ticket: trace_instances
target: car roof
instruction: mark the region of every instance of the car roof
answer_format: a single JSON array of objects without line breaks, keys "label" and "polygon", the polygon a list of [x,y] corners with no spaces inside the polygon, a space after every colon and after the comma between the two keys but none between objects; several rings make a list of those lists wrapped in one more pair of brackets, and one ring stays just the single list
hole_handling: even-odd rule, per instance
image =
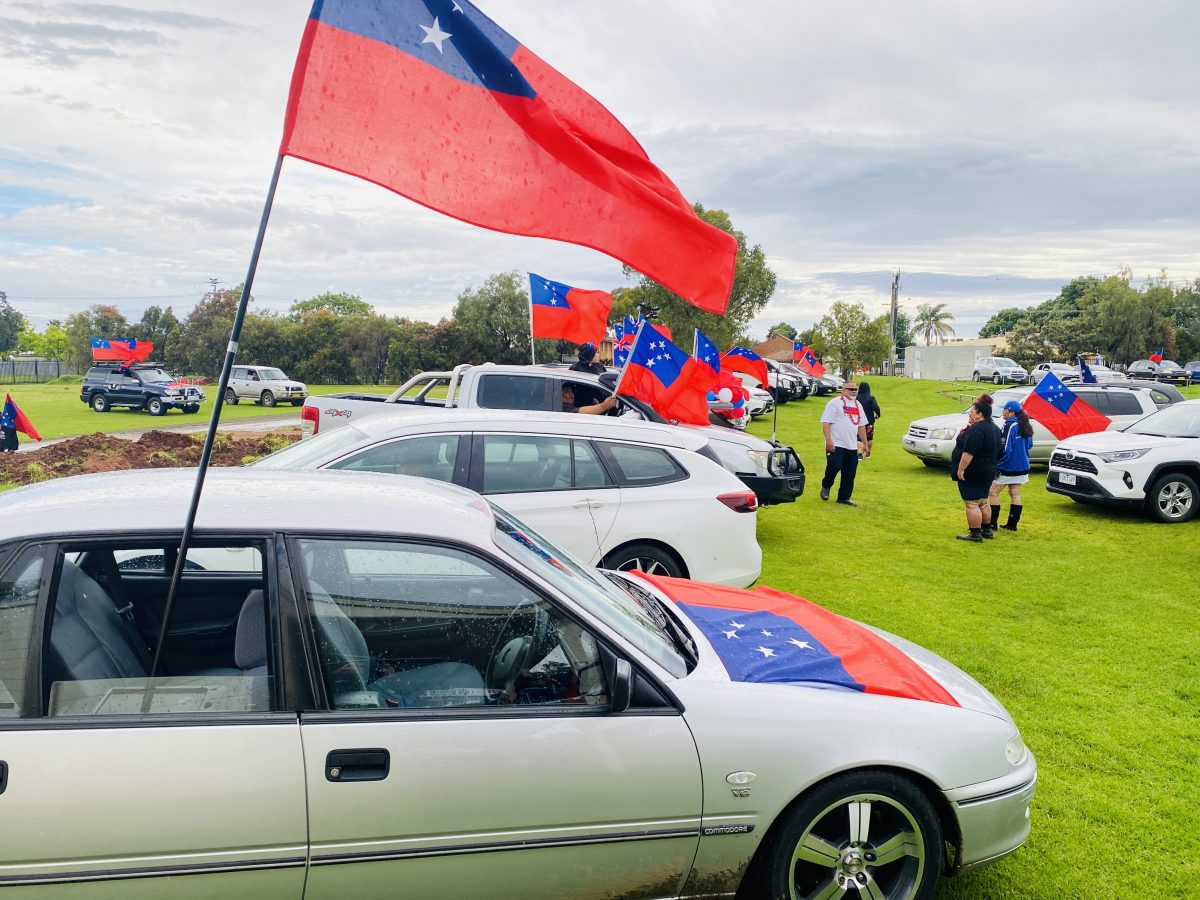
[{"label": "car roof", "polygon": [[524,433],[599,438],[647,443],[695,451],[702,449],[707,442],[707,436],[668,425],[639,421],[627,421],[619,417],[585,415],[576,413],[469,408],[421,412],[400,411],[393,415],[377,415],[352,425],[374,440],[405,434],[434,433],[463,430]]},{"label": "car roof", "polygon": [[[449,484],[399,475],[336,471],[265,471],[249,469],[213,469],[207,474],[196,518],[196,530],[275,530],[370,533],[405,533],[409,523],[419,522],[421,535],[480,544],[490,541],[495,522],[490,507],[474,492]],[[151,469],[75,476],[18,488],[0,495],[0,541],[39,536],[85,534],[109,537],[152,531],[182,532],[196,476],[196,469]]]}]

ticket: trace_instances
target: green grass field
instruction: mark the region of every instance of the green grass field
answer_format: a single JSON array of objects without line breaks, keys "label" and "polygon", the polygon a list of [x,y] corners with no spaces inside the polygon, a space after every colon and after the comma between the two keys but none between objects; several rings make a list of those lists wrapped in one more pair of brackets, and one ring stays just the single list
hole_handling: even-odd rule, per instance
[{"label": "green grass field", "polygon": [[[1040,779],[1029,843],[1009,859],[945,883],[939,898],[1026,898],[1195,897],[1200,895],[1200,609],[1196,575],[1200,520],[1178,526],[1159,525],[1132,513],[1082,506],[1044,491],[1045,468],[1037,468],[1024,491],[1025,514],[1020,531],[977,546],[953,540],[966,527],[957,491],[944,470],[926,468],[900,448],[901,437],[913,418],[962,409],[978,387],[872,377],[871,384],[883,410],[873,456],[859,468],[855,509],[819,501],[824,453],[818,420],[825,399],[789,403],[778,412],[778,437],[796,446],[808,468],[808,488],[799,502],[762,509],[758,534],[765,556],[761,583],[788,590],[927,646],[976,677],[1008,706],[1040,764]],[[78,401],[78,385],[15,386],[13,396],[46,437],[208,420],[211,399],[197,416],[153,418],[143,413],[96,414]],[[290,407],[267,410],[243,403],[223,410],[223,420],[293,412]],[[753,433],[770,435],[769,417],[752,425]],[[312,388],[320,394],[348,388]]]}]

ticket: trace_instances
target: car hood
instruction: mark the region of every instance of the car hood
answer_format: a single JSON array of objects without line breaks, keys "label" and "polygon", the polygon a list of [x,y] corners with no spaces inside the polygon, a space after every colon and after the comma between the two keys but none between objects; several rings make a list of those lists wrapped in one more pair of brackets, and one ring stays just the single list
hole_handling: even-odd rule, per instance
[{"label": "car hood", "polygon": [[304,389],[305,385],[296,381],[286,380],[270,380],[261,382],[264,385],[268,385],[274,387],[282,387],[292,389]]},{"label": "car hood", "polygon": [[1058,443],[1056,451],[1074,451],[1095,453],[1137,449],[1174,446],[1194,439],[1174,437],[1164,437],[1141,434],[1135,434],[1119,431],[1107,431],[1074,436]]},{"label": "car hood", "polygon": [[840,690],[883,695],[959,707],[1012,721],[1002,705],[974,679],[932,652],[886,632],[847,619],[799,597],[767,588],[745,590],[637,573],[674,603],[700,644],[700,664],[712,678],[723,676],[733,682],[792,685],[801,690]]},{"label": "car hood", "polygon": [[927,417],[913,421],[910,426],[919,426],[931,429],[950,427],[960,429],[967,424],[967,418],[965,414],[961,413],[953,413]]}]

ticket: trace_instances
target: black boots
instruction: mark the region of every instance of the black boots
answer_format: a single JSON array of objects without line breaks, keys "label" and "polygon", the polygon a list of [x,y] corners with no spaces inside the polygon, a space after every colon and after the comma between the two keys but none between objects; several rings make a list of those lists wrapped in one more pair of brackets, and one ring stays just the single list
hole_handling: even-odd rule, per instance
[{"label": "black boots", "polygon": [[968,534],[962,534],[956,535],[956,539],[964,541],[974,542],[978,543],[983,541],[984,539],[981,529],[974,528],[970,528]]},{"label": "black boots", "polygon": [[991,528],[993,532],[1000,527],[999,519],[1000,515],[1000,504],[990,505],[991,518],[990,520]]},{"label": "black boots", "polygon": [[1017,532],[1017,527],[1022,515],[1023,505],[1011,505],[1008,521],[1002,527],[1007,530]]}]

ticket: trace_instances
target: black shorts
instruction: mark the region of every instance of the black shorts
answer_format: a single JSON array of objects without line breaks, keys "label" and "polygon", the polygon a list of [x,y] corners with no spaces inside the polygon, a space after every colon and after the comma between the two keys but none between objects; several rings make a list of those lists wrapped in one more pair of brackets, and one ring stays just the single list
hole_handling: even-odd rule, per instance
[{"label": "black shorts", "polygon": [[960,496],[964,501],[976,501],[984,499],[989,496],[990,488],[990,484],[979,484],[961,480],[957,482]]}]

